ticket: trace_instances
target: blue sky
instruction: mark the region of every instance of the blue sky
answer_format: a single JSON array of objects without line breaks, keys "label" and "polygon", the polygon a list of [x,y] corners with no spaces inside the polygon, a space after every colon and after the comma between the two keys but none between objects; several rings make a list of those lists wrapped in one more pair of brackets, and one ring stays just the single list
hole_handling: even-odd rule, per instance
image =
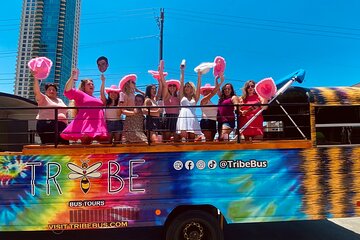
[{"label": "blue sky", "polygon": [[[138,84],[143,90],[147,84],[156,83],[146,71],[157,68],[159,56],[159,29],[156,23],[160,7],[165,8],[164,40],[164,51],[165,69],[169,74],[168,78],[179,79],[178,66],[183,58],[187,60],[185,80],[196,81],[196,75],[192,69],[202,62],[212,61],[218,54],[227,60],[226,81],[233,83],[239,96],[239,90],[245,81],[251,79],[258,81],[266,77],[272,77],[276,80],[300,68],[306,69],[306,77],[302,87],[321,86],[349,86],[360,82],[360,20],[359,16],[360,0],[294,0],[290,1],[280,0],[226,0],[220,1],[208,0],[159,1],[109,0],[105,1],[83,0],[81,13],[79,60],[80,77],[92,77],[98,90],[100,86],[99,74],[95,62],[98,56],[104,55],[109,58],[110,66],[106,74],[106,85],[117,84],[121,76],[135,72],[138,76]],[[12,93],[15,74],[16,56],[22,0],[8,1],[0,10],[0,92]],[[208,73],[203,79],[203,83],[213,83],[212,73]]]}]

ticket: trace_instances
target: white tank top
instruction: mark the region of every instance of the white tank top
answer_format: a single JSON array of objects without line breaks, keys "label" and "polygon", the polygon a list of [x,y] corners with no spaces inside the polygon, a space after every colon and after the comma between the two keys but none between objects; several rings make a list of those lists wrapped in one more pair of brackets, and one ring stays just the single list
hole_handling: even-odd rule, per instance
[{"label": "white tank top", "polygon": [[115,121],[120,120],[120,118],[117,114],[118,109],[105,109],[105,116],[107,121]]}]

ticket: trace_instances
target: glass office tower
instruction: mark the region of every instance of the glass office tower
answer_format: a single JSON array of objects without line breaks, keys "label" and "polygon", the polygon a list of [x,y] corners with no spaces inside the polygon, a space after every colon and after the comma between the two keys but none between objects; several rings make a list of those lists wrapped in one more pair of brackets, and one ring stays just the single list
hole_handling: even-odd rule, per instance
[{"label": "glass office tower", "polygon": [[[64,85],[70,76],[72,68],[77,66],[79,31],[80,5],[80,0],[23,0],[21,23],[16,70],[16,76],[14,88],[14,94],[30,99],[34,99],[33,84],[33,79],[30,75],[30,73],[26,63],[32,58],[40,56],[45,56],[53,61],[53,66],[49,76],[44,82],[52,82],[58,84],[59,89],[58,93],[61,98],[65,100],[63,95]],[[44,87],[44,83],[40,86]]]}]

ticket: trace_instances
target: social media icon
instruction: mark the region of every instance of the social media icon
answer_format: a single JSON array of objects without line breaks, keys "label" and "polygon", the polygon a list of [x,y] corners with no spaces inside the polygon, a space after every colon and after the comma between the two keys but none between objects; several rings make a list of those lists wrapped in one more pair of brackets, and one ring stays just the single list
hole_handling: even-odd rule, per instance
[{"label": "social media icon", "polygon": [[223,160],[222,160],[219,162],[219,166],[221,169],[225,169],[227,166],[227,161]]},{"label": "social media icon", "polygon": [[183,167],[183,163],[179,160],[178,160],[174,162],[173,166],[175,170],[181,170]]},{"label": "social media icon", "polygon": [[196,167],[200,170],[201,170],[205,169],[206,165],[205,161],[201,160],[199,160],[198,162],[197,160]]},{"label": "social media icon", "polygon": [[217,166],[217,164],[215,160],[210,160],[208,163],[208,168],[211,169],[215,169]]},{"label": "social media icon", "polygon": [[189,160],[185,162],[185,168],[188,170],[192,170],[193,169],[195,165],[193,161]]}]

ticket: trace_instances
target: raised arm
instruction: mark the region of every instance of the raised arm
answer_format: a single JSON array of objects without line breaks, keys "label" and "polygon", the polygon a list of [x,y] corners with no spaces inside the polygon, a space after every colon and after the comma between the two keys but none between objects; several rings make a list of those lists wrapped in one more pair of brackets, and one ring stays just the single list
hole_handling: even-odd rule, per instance
[{"label": "raised arm", "polygon": [[219,90],[221,86],[224,81],[224,77],[222,74],[220,77],[220,84],[218,81],[219,77],[215,77],[215,87],[208,95],[204,96],[202,100],[201,101],[201,105],[204,105],[208,103],[212,97],[216,95]]},{"label": "raised arm", "polygon": [[101,81],[102,81],[100,89],[100,96],[101,100],[103,103],[103,105],[106,105],[106,101],[107,101],[105,93],[105,78],[104,74],[101,74]]},{"label": "raised arm", "polygon": [[[219,74],[221,81],[221,83],[216,93],[217,93],[218,97],[220,98],[222,94],[221,90],[221,86],[224,80],[224,77],[223,72],[220,76]],[[215,86],[217,85],[218,81],[218,77],[215,77]]]},{"label": "raised arm", "polygon": [[136,87],[135,88],[135,92],[137,92],[144,96],[145,96],[145,92],[142,91]]},{"label": "raised arm", "polygon": [[168,89],[168,87],[164,78],[163,73],[158,72],[160,73],[160,78],[159,83],[161,87],[162,85],[162,97],[163,101],[165,101],[169,99],[170,95]]},{"label": "raised arm", "polygon": [[159,86],[156,96],[156,101],[160,100],[161,98],[162,100],[162,94],[163,96],[162,92],[163,86],[160,82],[159,80]]},{"label": "raised arm", "polygon": [[157,101],[164,98],[163,95],[163,90],[164,86],[163,85],[160,81],[160,78],[159,81],[159,86],[158,90],[156,94],[156,101]]},{"label": "raised arm", "polygon": [[45,96],[42,92],[41,94],[39,80],[36,78],[35,77],[33,73],[32,73],[34,77],[34,90],[35,98],[38,103],[43,101],[45,97]]},{"label": "raised arm", "polygon": [[75,78],[78,74],[78,70],[76,69],[72,69],[71,75],[67,82],[66,82],[64,90],[66,92],[71,90],[74,86],[74,81],[76,80]]},{"label": "raised arm", "polygon": [[180,101],[183,98],[184,94],[184,74],[185,66],[180,66],[180,83],[179,96]]},{"label": "raised arm", "polygon": [[195,100],[197,103],[200,97],[200,92],[201,82],[201,78],[202,76],[201,71],[198,71],[198,75],[197,82],[196,91]]},{"label": "raised arm", "polygon": [[162,97],[163,101],[169,100],[170,96],[167,84],[166,83],[163,72],[163,68],[162,70],[160,67],[159,65],[159,73],[160,77],[159,82],[159,92],[161,87],[162,93]]}]

